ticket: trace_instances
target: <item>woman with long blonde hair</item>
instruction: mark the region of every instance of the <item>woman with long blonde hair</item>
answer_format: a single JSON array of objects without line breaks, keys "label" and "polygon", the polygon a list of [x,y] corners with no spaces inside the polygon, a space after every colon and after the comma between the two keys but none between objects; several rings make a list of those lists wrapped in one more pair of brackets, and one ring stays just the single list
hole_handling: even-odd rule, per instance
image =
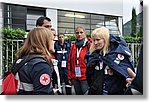
[{"label": "woman with long blonde hair", "polygon": [[[94,40],[92,43],[93,43],[91,49],[90,48],[90,53],[91,53],[97,49],[100,49],[100,51],[104,56],[107,52],[108,53],[109,42],[109,38],[110,34],[109,36],[109,30],[107,28],[103,27],[102,28],[98,28],[93,31],[91,35],[91,38],[95,39]],[[97,41],[95,40],[99,40],[101,42],[105,41],[104,42],[104,43],[99,44],[95,44]]]},{"label": "woman with long blonde hair", "polygon": [[73,43],[70,49],[70,54],[68,60],[68,77],[70,85],[74,85],[76,95],[82,95],[86,94],[86,93],[88,89],[88,85],[86,79],[86,74],[85,76],[86,70],[87,69],[86,66],[84,59],[84,58],[86,54],[89,50],[91,46],[90,38],[89,40],[86,36],[86,32],[84,27],[78,26],[75,30],[76,36],[76,40],[74,44]]},{"label": "woman with long blonde hair", "polygon": [[134,71],[133,61],[132,60],[130,51],[124,39],[120,37],[114,36],[109,33],[109,29],[105,27],[100,27],[102,28],[97,28],[93,31],[91,35],[92,41],[92,46],[89,52],[85,57],[85,58],[87,62],[87,67],[86,76],[89,87],[89,91],[88,94],[92,94],[113,95],[124,94],[124,90],[126,89],[126,83],[128,83],[128,78],[132,78],[127,71],[128,68]]}]

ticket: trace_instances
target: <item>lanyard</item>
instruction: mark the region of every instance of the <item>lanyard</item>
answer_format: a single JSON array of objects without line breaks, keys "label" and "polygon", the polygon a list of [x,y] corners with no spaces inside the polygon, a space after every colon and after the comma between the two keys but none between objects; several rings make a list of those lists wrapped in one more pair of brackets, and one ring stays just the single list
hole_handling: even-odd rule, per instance
[{"label": "lanyard", "polygon": [[65,51],[66,50],[61,48],[63,60],[65,59],[65,54],[64,56]]},{"label": "lanyard", "polygon": [[77,47],[77,66],[79,63],[79,57],[82,47],[79,49]]}]

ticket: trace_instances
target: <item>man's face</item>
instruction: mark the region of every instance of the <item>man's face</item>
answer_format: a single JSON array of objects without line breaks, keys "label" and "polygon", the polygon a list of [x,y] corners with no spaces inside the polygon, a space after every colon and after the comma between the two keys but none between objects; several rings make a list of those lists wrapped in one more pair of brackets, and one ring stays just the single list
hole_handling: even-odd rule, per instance
[{"label": "man's face", "polygon": [[44,27],[50,29],[51,29],[52,25],[51,26],[51,21],[45,20],[44,19],[42,27]]},{"label": "man's face", "polygon": [[64,35],[59,35],[58,40],[60,43],[64,43]]}]

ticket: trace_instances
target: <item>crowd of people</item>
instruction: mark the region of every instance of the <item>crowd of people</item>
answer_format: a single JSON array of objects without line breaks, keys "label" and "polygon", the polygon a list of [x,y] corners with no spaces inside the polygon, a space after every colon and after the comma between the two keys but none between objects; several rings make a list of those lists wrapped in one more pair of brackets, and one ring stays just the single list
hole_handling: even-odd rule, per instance
[{"label": "crowd of people", "polygon": [[[109,29],[105,27],[97,28],[92,31],[91,38],[86,37],[86,31],[84,27],[78,26],[75,30],[76,39],[74,43],[72,43],[69,41],[65,41],[65,34],[61,32],[56,34],[56,29],[52,28],[51,19],[47,17],[39,17],[36,23],[36,27],[31,30],[30,31],[27,36],[22,47],[17,51],[17,60],[18,65],[20,60],[34,54],[41,56],[31,60],[21,67],[21,68],[16,75],[20,82],[18,94],[23,95],[56,95],[56,94],[61,95],[73,95],[72,89],[73,87],[76,95],[117,95],[134,94],[131,89],[134,89],[141,94],[143,94],[143,88],[139,87],[134,88],[134,83],[139,84],[133,79],[136,79],[136,73],[134,69],[134,66],[131,53],[124,39],[120,37],[113,36],[109,31]],[[58,40],[55,39],[58,38]]]}]

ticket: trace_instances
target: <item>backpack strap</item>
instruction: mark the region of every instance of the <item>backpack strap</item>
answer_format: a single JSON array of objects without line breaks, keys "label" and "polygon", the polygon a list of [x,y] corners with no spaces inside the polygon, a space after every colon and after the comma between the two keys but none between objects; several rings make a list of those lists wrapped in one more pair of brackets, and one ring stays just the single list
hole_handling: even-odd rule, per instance
[{"label": "backpack strap", "polygon": [[90,49],[90,43],[89,39],[86,43],[86,45],[89,52]]},{"label": "backpack strap", "polygon": [[39,57],[41,58],[43,56],[39,55],[32,54],[32,55],[25,56],[22,58],[24,58],[20,63],[16,64],[17,60],[16,59],[15,64],[14,62],[11,68],[13,70],[11,72],[15,75],[18,71],[25,63],[34,58]]}]

